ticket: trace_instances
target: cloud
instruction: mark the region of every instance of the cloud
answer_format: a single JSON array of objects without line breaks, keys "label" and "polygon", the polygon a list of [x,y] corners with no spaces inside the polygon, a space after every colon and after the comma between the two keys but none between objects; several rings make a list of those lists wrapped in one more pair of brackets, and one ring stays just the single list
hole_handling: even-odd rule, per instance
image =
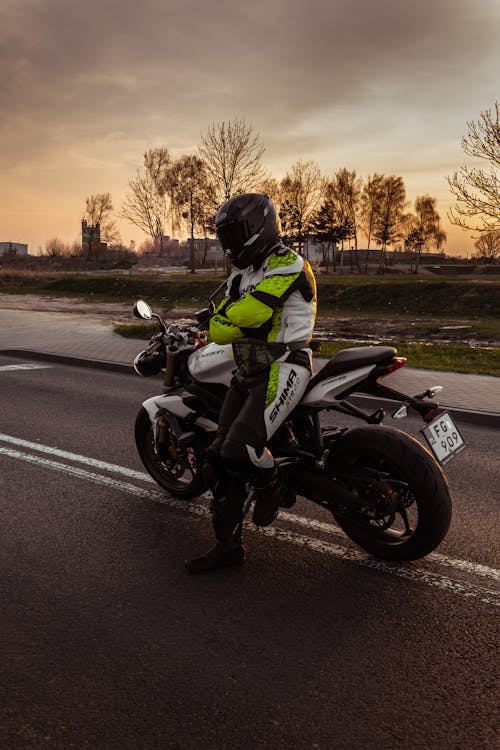
[{"label": "cloud", "polygon": [[[286,111],[301,112],[333,102],[341,105],[375,97],[380,89],[426,90],[434,93],[440,84],[443,67],[454,90],[473,54],[475,69],[491,52],[498,39],[487,18],[468,0],[421,0],[417,3],[394,0],[311,0],[306,7],[302,0],[255,0],[251,7],[224,0],[209,4],[199,0],[133,3],[128,0],[89,0],[85,5],[59,0],[18,0],[7,5],[7,18],[2,31],[1,56],[7,75],[3,76],[2,111],[8,95],[11,113],[31,111],[53,117],[82,115],[86,108],[109,117],[118,111],[128,116],[134,109],[149,112],[155,103],[162,108],[172,105],[198,107],[220,98],[225,106],[248,109],[259,107],[274,114],[278,102]],[[448,77],[450,71],[455,70],[456,85]],[[495,6],[483,0],[482,9]]]},{"label": "cloud", "polygon": [[[86,4],[55,0],[3,0],[0,21],[0,62],[3,72],[0,82],[0,158],[3,174],[14,180],[40,180],[44,170],[59,171],[63,183],[78,171],[83,184],[108,173],[114,185],[132,176],[145,148],[165,143],[175,154],[194,149],[210,122],[242,116],[255,125],[266,146],[266,160],[273,169],[283,172],[298,157],[324,159],[325,168],[353,164],[365,174],[393,152],[393,163],[384,171],[394,171],[406,154],[409,168],[419,147],[423,159],[436,157],[436,144],[457,148],[467,119],[473,119],[497,98],[499,4],[495,0],[339,0],[255,0],[251,3],[197,0],[87,0]],[[443,153],[438,163],[448,162],[449,156]]]}]

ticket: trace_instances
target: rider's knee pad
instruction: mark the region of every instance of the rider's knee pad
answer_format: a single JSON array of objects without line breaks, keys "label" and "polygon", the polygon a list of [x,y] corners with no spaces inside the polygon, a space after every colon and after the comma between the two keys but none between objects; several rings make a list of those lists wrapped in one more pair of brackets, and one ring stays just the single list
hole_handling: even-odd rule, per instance
[{"label": "rider's knee pad", "polygon": [[228,471],[244,479],[255,486],[265,486],[273,480],[276,472],[273,457],[270,451],[266,447],[258,451],[252,446],[230,440],[226,440],[223,445],[221,453]]}]

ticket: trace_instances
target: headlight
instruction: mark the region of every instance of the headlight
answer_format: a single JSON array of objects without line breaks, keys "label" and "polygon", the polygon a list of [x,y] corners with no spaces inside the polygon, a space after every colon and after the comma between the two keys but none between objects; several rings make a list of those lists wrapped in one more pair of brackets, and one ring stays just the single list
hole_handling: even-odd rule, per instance
[{"label": "headlight", "polygon": [[159,348],[153,351],[145,350],[139,353],[135,358],[133,363],[134,369],[138,375],[146,377],[158,374],[165,366],[166,357],[163,347]]}]

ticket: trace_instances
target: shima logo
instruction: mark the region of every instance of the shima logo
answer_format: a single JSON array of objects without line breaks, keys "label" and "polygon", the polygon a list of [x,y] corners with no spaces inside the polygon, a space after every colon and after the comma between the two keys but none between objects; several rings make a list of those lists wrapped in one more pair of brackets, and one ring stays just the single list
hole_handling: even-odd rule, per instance
[{"label": "shima logo", "polygon": [[285,386],[273,406],[270,413],[269,417],[271,424],[275,421],[279,414],[283,406],[287,406],[289,404],[295,393],[299,382],[298,373],[292,368],[288,376]]}]

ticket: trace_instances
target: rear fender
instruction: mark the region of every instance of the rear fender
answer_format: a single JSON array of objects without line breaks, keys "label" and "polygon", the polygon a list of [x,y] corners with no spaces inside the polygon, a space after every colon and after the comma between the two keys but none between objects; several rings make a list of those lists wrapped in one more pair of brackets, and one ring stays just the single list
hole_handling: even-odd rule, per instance
[{"label": "rear fender", "polygon": [[375,364],[362,367],[329,377],[324,380],[317,383],[314,387],[307,391],[301,402],[302,406],[326,407],[330,406],[347,392],[352,392],[357,384],[365,380],[375,368]]}]

